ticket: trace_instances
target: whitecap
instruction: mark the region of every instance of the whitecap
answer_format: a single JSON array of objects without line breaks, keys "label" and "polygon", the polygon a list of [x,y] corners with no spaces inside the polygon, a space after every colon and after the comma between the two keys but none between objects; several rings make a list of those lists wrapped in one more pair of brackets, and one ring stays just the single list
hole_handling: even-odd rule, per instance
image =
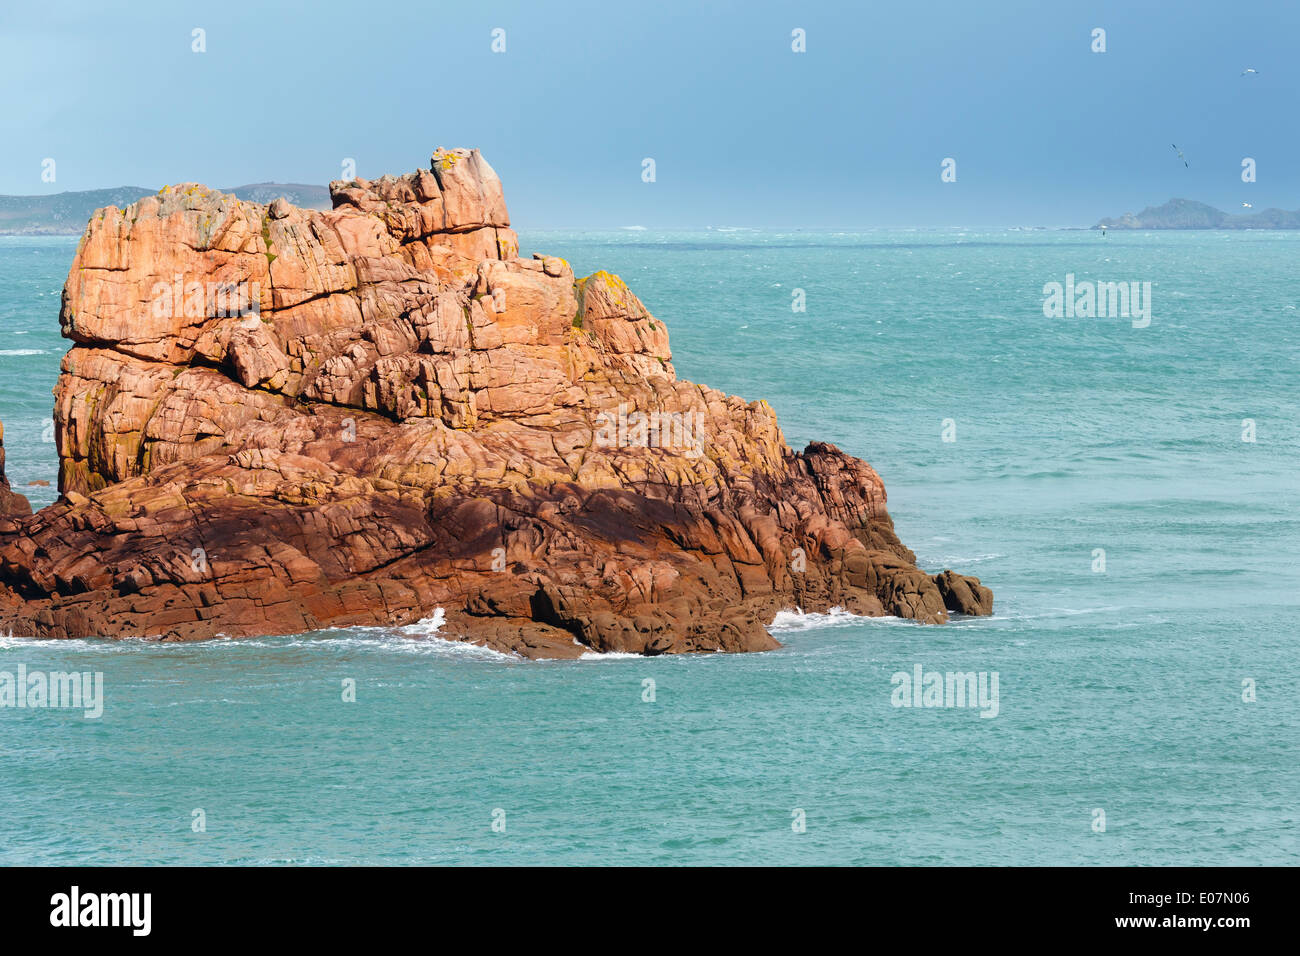
[{"label": "whitecap", "polygon": [[1107,605],[1087,608],[1050,608],[1044,613],[1025,615],[1016,618],[1020,620],[1048,619],[1110,612],[1123,610],[1124,606],[1114,606]]},{"label": "whitecap", "polygon": [[0,634],[0,650],[40,647],[44,649],[103,650],[106,646],[102,640],[82,638],[74,639],[62,639],[40,638],[32,636],[18,636],[10,634]]},{"label": "whitecap", "polygon": [[924,563],[935,565],[941,565],[945,568],[959,568],[964,565],[974,564],[997,559],[1005,555],[998,553],[990,553],[973,556],[943,556]]},{"label": "whitecap", "polygon": [[127,649],[129,642],[148,645],[165,653],[238,653],[246,649],[286,650],[290,649],[339,647],[377,650],[496,661],[516,661],[517,656],[473,643],[440,637],[438,633],[445,623],[445,611],[437,607],[431,616],[401,627],[362,625],[292,635],[242,638],[219,634],[208,640],[163,643],[154,639],[131,636],[115,640],[93,639],[53,640],[0,634],[0,649],[30,648],[36,645],[69,650],[106,650]]},{"label": "whitecap", "polygon": [[443,608],[437,606],[431,616],[397,629],[401,633],[407,634],[411,636],[433,636],[445,623],[446,616]]},{"label": "whitecap", "polygon": [[815,612],[805,612],[799,609],[778,611],[767,629],[774,633],[790,632],[817,628],[838,627],[856,625],[867,623],[913,623],[906,619],[897,617],[870,617],[851,613],[840,607],[834,607],[825,613]]}]

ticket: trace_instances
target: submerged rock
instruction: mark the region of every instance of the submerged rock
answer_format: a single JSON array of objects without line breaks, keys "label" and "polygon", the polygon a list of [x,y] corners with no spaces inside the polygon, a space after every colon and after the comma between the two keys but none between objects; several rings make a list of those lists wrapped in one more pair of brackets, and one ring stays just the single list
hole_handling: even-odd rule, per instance
[{"label": "submerged rock", "polygon": [[993,595],[974,578],[923,573],[894,533],[881,480],[869,465],[821,442],[795,453],[786,444],[770,406],[676,379],[666,329],[616,275],[600,272],[581,280],[557,257],[519,258],[499,179],[477,150],[437,150],[428,169],[398,177],[332,183],[333,211],[302,210],[279,198],[267,207],[189,183],[167,188],[122,210],[109,206],[89,222],[63,293],[61,328],[73,342],[54,393],[61,501],[30,517],[0,519],[0,630],[50,637],[143,636],[173,640],[276,634],[347,625],[403,625],[445,610],[442,635],[532,657],[573,657],[590,649],[651,654],[777,648],[765,626],[780,608],[830,609],[942,622],[950,612],[990,614]]}]

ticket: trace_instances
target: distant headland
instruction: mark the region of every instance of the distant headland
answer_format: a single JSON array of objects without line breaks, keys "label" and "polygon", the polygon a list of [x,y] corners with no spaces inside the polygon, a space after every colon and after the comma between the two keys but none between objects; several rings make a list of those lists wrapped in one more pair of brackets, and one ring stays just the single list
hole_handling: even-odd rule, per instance
[{"label": "distant headland", "polygon": [[1093,229],[1143,230],[1181,229],[1185,230],[1208,229],[1300,229],[1300,212],[1269,208],[1254,213],[1230,214],[1203,203],[1174,197],[1161,206],[1144,208],[1139,214],[1126,213],[1118,218],[1101,219]]},{"label": "distant headland", "polygon": [[[110,206],[125,208],[141,198],[155,194],[158,190],[139,187],[123,186],[89,191],[72,191],[42,195],[0,195],[0,235],[79,235],[83,233],[87,222],[97,210]],[[267,204],[282,196],[290,203],[300,208],[326,210],[332,207],[329,191],[325,186],[300,184],[256,183],[224,190],[245,201]]]}]

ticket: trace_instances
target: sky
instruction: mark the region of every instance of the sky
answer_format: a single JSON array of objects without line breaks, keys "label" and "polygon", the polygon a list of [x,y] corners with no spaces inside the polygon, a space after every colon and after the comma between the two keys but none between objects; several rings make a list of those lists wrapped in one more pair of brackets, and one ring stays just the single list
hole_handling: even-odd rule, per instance
[{"label": "sky", "polygon": [[[1082,226],[1178,196],[1228,209],[1299,208],[1300,4],[1293,0],[1117,0],[905,0],[844,2],[736,0],[449,2],[79,2],[5,0],[0,10],[0,193],[25,194],[196,181],[223,188],[261,181],[324,183],[342,177],[346,159],[367,179],[419,169],[435,147],[478,147],[502,178],[516,228],[719,227],[837,228],[1031,225]],[[1257,182],[1242,183],[1241,162],[1256,160]],[[1106,52],[1092,52],[1095,28],[1105,29]],[[946,158],[955,160],[956,181],[940,180]],[[54,159],[55,182],[41,180],[46,159]],[[806,52],[792,50],[795,29],[804,31]],[[646,158],[654,159],[654,182],[642,180]],[[195,29],[204,31],[205,52],[193,51]],[[504,53],[492,50],[497,29],[504,31]]]}]

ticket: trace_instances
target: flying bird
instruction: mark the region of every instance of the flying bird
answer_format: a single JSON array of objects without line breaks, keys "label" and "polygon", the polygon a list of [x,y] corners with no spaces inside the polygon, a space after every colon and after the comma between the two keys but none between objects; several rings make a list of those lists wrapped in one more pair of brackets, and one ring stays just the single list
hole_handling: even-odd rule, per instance
[{"label": "flying bird", "polygon": [[1178,157],[1184,161],[1184,165],[1189,168],[1189,164],[1184,155],[1183,151],[1179,150],[1176,144],[1171,144],[1173,149],[1177,152]]},{"label": "flying bird", "polygon": [[1253,68],[1247,68],[1239,75],[1244,76],[1251,74],[1258,75],[1258,71]]},{"label": "flying bird", "polygon": [[1241,204],[1243,208],[1253,208],[1251,203],[1246,202],[1242,202],[1242,204]]}]

